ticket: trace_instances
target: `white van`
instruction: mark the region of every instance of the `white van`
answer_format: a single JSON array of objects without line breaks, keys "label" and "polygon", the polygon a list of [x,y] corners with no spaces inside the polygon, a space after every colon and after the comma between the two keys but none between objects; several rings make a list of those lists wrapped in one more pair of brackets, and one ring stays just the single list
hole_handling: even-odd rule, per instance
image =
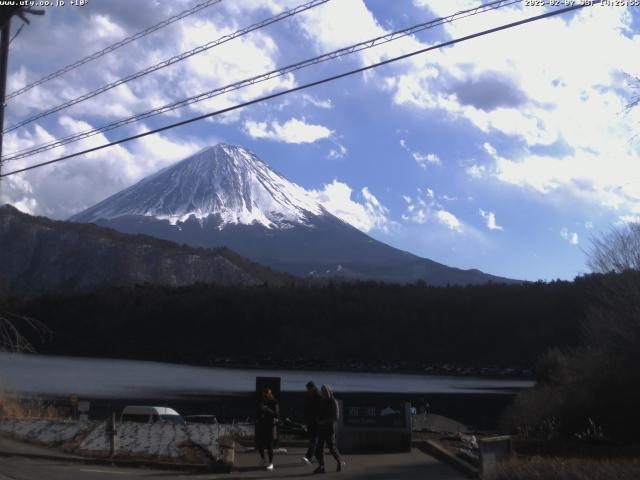
[{"label": "white van", "polygon": [[167,407],[145,406],[126,406],[123,410],[120,419],[121,422],[154,423],[152,422],[165,421],[172,422],[178,424],[185,424],[184,420],[179,413],[172,409]]}]

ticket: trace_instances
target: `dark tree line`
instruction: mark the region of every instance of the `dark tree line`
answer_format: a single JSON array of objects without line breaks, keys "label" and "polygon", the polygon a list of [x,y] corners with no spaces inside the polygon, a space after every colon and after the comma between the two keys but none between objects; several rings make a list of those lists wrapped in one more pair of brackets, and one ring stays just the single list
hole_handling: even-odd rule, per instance
[{"label": "dark tree line", "polygon": [[215,364],[224,358],[250,363],[335,365],[346,362],[362,362],[369,365],[398,364],[414,365],[452,363],[478,366],[491,365],[530,367],[542,353],[553,347],[564,349],[578,345],[586,305],[590,304],[590,276],[571,282],[532,283],[517,285],[492,284],[464,287],[430,287],[423,284],[393,285],[370,282],[299,286],[223,287],[202,285],[180,288],[149,286],[104,289],[80,294],[49,294],[31,297],[15,297],[10,300],[12,311],[40,320],[54,333],[47,342],[34,341],[40,353],[149,359],[200,364]]}]

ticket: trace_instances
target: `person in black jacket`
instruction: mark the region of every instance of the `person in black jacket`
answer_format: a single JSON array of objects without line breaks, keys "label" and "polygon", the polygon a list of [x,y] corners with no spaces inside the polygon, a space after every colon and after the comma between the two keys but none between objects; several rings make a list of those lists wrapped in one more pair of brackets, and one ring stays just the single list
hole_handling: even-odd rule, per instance
[{"label": "person in black jacket", "polygon": [[[256,447],[267,470],[273,470],[273,453],[274,443],[277,437],[277,426],[279,419],[279,405],[272,392],[269,388],[262,389],[262,397],[258,404],[257,418],[255,432]],[[265,449],[267,450],[268,456],[268,463],[265,457]]]},{"label": "person in black jacket", "polygon": [[321,399],[318,418],[318,443],[316,451],[316,455],[319,465],[314,471],[314,473],[325,473],[324,454],[324,448],[325,444],[337,463],[337,473],[342,470],[342,462],[338,451],[336,447],[335,428],[339,415],[338,401],[334,398],[331,388],[327,385],[321,386]]},{"label": "person in black jacket", "polygon": [[304,412],[306,428],[309,441],[308,449],[306,455],[301,459],[307,464],[311,464],[314,456],[315,457],[318,440],[318,420],[321,397],[317,387],[314,382],[311,381],[306,384],[306,392]]}]

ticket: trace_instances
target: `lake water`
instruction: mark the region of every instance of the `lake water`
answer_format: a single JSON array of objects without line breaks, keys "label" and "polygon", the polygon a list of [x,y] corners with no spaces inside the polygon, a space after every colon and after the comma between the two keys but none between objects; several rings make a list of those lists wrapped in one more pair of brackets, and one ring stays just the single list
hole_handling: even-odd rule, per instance
[{"label": "lake water", "polygon": [[336,391],[346,393],[370,392],[381,393],[434,393],[451,394],[512,393],[514,389],[528,388],[534,383],[526,380],[512,380],[484,378],[382,373],[320,372],[213,368],[140,361],[0,353],[0,389],[26,395],[67,396],[72,392],[82,397],[101,398],[149,398],[161,396],[174,398],[209,395],[241,394],[255,391],[255,376],[281,376],[283,391],[303,391],[308,380],[314,380],[318,384],[331,384]]}]

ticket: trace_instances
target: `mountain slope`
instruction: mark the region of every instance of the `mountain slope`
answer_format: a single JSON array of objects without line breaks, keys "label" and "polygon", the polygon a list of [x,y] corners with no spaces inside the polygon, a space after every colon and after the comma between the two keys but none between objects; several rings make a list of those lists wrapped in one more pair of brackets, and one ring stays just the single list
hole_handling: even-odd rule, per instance
[{"label": "mountain slope", "polygon": [[260,159],[243,147],[218,143],[150,176],[69,219],[80,222],[92,222],[128,233],[143,233],[164,239],[200,247],[226,246],[253,260],[276,269],[303,276],[337,276],[398,282],[411,282],[422,280],[434,285],[485,283],[489,281],[509,281],[474,270],[463,270],[446,266],[391,247],[372,238],[331,214],[308,195],[306,191],[271,169]]},{"label": "mountain slope", "polygon": [[84,290],[99,286],[122,286],[140,284],[156,284],[176,286],[187,285],[198,282],[228,285],[251,285],[265,283],[280,284],[290,280],[287,276],[255,264],[226,249],[206,250],[183,246],[141,235],[133,236],[96,226],[50,220],[25,214],[8,205],[0,206],[0,280],[12,290],[22,292],[34,292],[50,290]]}]

